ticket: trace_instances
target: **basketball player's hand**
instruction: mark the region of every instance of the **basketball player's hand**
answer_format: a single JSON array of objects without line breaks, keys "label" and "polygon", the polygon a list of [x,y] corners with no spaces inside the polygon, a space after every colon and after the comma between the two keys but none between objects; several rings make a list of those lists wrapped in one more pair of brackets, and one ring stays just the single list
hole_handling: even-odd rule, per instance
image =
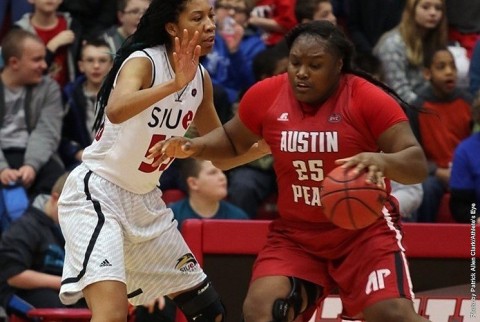
[{"label": "basketball player's hand", "polygon": [[375,184],[380,188],[385,189],[384,174],[385,166],[384,161],[380,153],[363,152],[348,158],[340,159],[336,160],[335,163],[341,165],[345,168],[353,168],[353,172],[359,173],[363,171],[367,171],[367,182]]},{"label": "basketball player's hand", "polygon": [[254,144],[254,148],[255,147],[260,151],[266,155],[267,154],[271,154],[271,150],[269,145],[268,145],[264,139],[262,139]]},{"label": "basketball player's hand", "polygon": [[199,32],[196,30],[191,39],[189,37],[188,30],[184,29],[182,39],[175,37],[175,49],[173,53],[173,60],[175,71],[175,83],[179,90],[186,86],[194,77],[197,71],[199,63],[199,59],[201,51],[201,47],[198,43],[199,36]]},{"label": "basketball player's hand", "polygon": [[159,166],[163,161],[169,158],[182,158],[180,159],[191,157],[197,155],[201,152],[201,147],[196,144],[190,139],[183,137],[172,137],[164,141],[161,141],[155,144],[149,151],[150,155],[146,158],[152,159],[159,158],[151,165],[155,167]]}]

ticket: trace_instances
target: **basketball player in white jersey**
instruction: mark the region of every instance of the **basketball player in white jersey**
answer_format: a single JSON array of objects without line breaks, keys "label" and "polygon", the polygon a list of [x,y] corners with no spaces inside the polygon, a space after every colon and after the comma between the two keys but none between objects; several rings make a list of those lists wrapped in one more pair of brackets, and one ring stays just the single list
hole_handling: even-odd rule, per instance
[{"label": "basketball player in white jersey", "polygon": [[[199,57],[208,53],[213,48],[215,28],[214,12],[209,0],[153,0],[141,20],[136,31],[118,51],[112,68],[99,94],[98,109],[94,127],[97,131],[94,142],[84,151],[82,164],[71,173],[63,191],[59,206],[59,219],[66,242],[66,255],[60,296],[63,303],[72,304],[84,296],[92,313],[92,321],[126,321],[128,301],[135,305],[148,304],[161,295],[170,296],[190,321],[223,321],[224,309],[216,292],[179,233],[172,211],[165,206],[158,187],[159,177],[172,160],[168,160],[159,166],[152,166],[154,160],[147,158],[149,148],[159,141],[174,136],[183,136],[193,121],[200,134],[204,134],[221,125],[213,105],[212,85],[209,75],[199,63]],[[257,158],[254,150],[250,159]]]}]

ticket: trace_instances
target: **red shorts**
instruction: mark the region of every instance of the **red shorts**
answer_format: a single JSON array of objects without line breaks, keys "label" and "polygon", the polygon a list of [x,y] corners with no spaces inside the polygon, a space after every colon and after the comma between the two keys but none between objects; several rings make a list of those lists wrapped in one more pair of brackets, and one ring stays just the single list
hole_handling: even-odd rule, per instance
[{"label": "red shorts", "polygon": [[398,226],[393,223],[390,216],[379,220],[371,226],[361,230],[352,231],[339,228],[329,223],[319,224],[292,222],[279,219],[271,224],[266,246],[259,254],[253,268],[252,280],[266,276],[292,276],[312,282],[323,287],[324,291],[321,301],[334,290],[338,290],[343,306],[345,317],[360,318],[363,310],[374,303],[391,298],[402,298],[413,299],[413,295],[410,277],[404,250],[401,244],[402,235]]}]

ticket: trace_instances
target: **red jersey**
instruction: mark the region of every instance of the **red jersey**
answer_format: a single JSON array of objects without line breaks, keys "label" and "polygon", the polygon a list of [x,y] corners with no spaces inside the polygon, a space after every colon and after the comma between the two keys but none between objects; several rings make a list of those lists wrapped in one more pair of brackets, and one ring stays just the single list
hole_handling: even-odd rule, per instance
[{"label": "red jersey", "polygon": [[[49,68],[49,72],[50,76],[58,82],[62,87],[66,85],[68,81],[68,67],[67,56],[68,46],[63,46],[58,48],[54,55],[53,62]],[[57,25],[53,28],[47,29],[43,29],[33,26],[37,34],[43,41],[46,44],[61,32],[68,29],[66,20],[63,16],[58,16],[58,21]]]},{"label": "red jersey", "polygon": [[[292,29],[297,23],[295,15],[295,2],[291,0],[257,0],[255,6],[255,10],[259,10],[263,13],[259,16],[272,19],[288,31]],[[273,32],[269,32],[264,35],[264,41],[266,45],[270,46],[274,45],[284,38],[285,33]]]},{"label": "red jersey", "polygon": [[338,87],[328,100],[317,108],[309,107],[297,101],[290,86],[287,73],[261,81],[251,87],[243,97],[239,107],[239,116],[243,123],[254,133],[263,137],[270,147],[273,155],[279,193],[278,208],[281,217],[289,220],[313,222],[328,222],[322,211],[320,197],[320,186],[325,175],[337,166],[335,160],[352,156],[361,152],[379,152],[377,141],[380,135],[386,130],[397,123],[407,121],[407,117],[397,102],[380,88],[359,77],[352,75],[342,76]]}]

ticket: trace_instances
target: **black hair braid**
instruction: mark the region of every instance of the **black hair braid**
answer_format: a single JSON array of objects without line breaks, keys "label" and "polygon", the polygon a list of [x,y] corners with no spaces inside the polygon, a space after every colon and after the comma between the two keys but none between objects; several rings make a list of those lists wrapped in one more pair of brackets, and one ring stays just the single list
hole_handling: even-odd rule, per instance
[{"label": "black hair braid", "polygon": [[96,131],[100,128],[104,120],[105,109],[116,77],[119,70],[123,63],[133,52],[158,45],[163,45],[170,46],[171,36],[166,32],[165,25],[170,22],[174,23],[178,22],[178,17],[185,7],[188,0],[153,0],[140,20],[135,32],[127,38],[117,52],[114,59],[113,65],[102,85],[97,96],[96,115],[92,130]]}]

